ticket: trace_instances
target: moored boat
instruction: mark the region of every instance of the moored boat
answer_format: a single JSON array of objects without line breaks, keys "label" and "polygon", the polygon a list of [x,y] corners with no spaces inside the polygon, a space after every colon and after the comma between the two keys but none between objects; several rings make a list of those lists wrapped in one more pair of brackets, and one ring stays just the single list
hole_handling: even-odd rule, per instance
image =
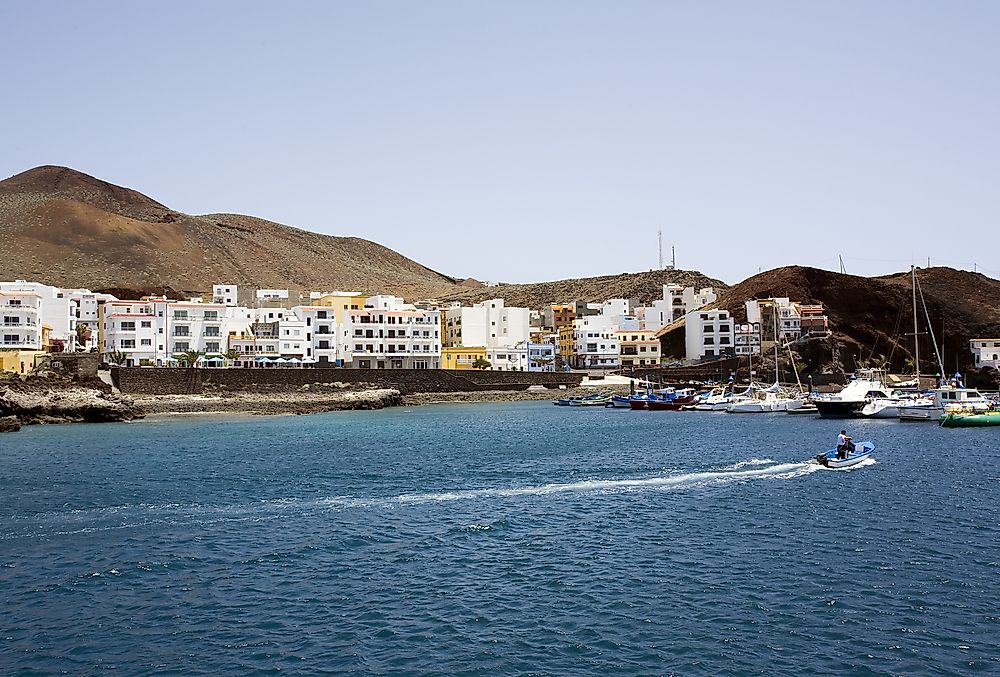
[{"label": "moored boat", "polygon": [[943,427],[977,427],[1000,426],[1000,411],[984,411],[980,412],[947,412],[941,416],[939,423]]},{"label": "moored boat", "polygon": [[845,458],[838,458],[836,448],[830,450],[824,453],[821,453],[816,456],[816,461],[821,465],[828,468],[841,468],[851,466],[861,462],[870,457],[875,448],[874,442],[866,441],[853,444],[853,449],[849,452]]},{"label": "moored boat", "polygon": [[859,370],[846,387],[836,394],[817,397],[813,401],[822,417],[843,418],[860,416],[863,408],[874,398],[888,398],[889,389],[884,385],[884,371],[875,369]]}]

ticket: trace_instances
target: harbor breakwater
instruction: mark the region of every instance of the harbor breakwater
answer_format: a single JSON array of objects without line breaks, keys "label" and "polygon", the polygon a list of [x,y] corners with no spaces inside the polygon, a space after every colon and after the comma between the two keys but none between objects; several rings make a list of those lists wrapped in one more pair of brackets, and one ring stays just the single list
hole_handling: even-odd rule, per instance
[{"label": "harbor breakwater", "polygon": [[525,390],[532,386],[541,386],[546,388],[575,387],[580,385],[583,375],[578,373],[418,370],[292,369],[209,369],[132,367],[112,369],[112,380],[121,392],[131,395],[196,395],[231,392],[252,392],[261,394],[297,391],[325,384],[339,384],[346,387],[397,390],[400,394],[476,392],[506,390]]}]

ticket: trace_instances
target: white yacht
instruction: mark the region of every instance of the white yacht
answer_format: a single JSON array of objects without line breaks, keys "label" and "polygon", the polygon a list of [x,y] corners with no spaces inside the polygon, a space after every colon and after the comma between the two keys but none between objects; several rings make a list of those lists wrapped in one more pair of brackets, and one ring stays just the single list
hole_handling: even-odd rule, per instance
[{"label": "white yacht", "polygon": [[836,394],[816,397],[812,400],[821,416],[839,418],[860,416],[864,407],[871,401],[878,398],[887,399],[891,391],[885,384],[885,375],[883,370],[877,369],[859,370],[846,387]]}]

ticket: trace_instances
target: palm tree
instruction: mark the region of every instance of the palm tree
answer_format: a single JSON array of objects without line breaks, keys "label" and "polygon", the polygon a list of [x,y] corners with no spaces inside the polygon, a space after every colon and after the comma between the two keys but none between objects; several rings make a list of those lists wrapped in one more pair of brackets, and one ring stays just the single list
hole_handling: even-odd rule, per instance
[{"label": "palm tree", "polygon": [[472,363],[472,369],[485,370],[491,368],[491,363],[483,357],[479,356]]},{"label": "palm tree", "polygon": [[195,350],[188,350],[175,355],[179,361],[191,368],[195,368],[199,359],[204,354]]},{"label": "palm tree", "polygon": [[238,359],[240,354],[237,350],[231,348],[226,351],[224,355],[225,359],[229,361],[230,365]]},{"label": "palm tree", "polygon": [[113,364],[120,367],[126,362],[128,357],[126,353],[120,350],[111,353],[107,353],[106,356],[107,360]]}]

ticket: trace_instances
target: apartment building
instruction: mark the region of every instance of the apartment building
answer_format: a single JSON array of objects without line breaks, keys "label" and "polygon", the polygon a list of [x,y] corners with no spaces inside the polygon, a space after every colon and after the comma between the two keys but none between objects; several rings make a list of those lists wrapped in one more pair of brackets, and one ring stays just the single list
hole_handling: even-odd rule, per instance
[{"label": "apartment building", "polygon": [[356,368],[395,369],[432,369],[441,368],[442,349],[440,331],[440,313],[435,310],[421,310],[397,297],[385,295],[369,296],[363,309],[347,311],[346,327],[348,344],[351,355],[350,365]]},{"label": "apartment building", "polygon": [[687,313],[685,317],[685,337],[686,359],[690,361],[697,361],[735,354],[733,320],[728,311],[719,309],[713,310],[698,310]]},{"label": "apartment building", "polygon": [[622,368],[659,367],[661,352],[660,343],[656,336],[656,331],[650,330],[628,329],[620,329],[617,333],[619,349],[620,364]]}]

